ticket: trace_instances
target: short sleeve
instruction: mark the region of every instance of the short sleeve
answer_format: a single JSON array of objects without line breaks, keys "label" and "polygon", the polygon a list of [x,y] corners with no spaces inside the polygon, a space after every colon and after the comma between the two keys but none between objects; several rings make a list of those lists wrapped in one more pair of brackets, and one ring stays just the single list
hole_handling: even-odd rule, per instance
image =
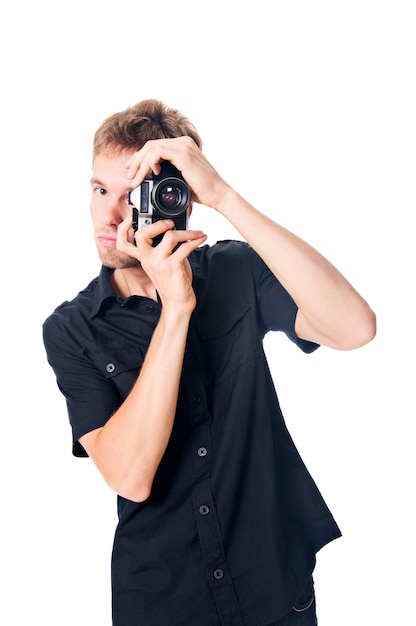
[{"label": "short sleeve", "polygon": [[54,371],[59,389],[65,397],[69,419],[72,428],[73,442],[73,455],[78,456],[87,456],[86,452],[78,441],[81,436],[97,428],[102,427],[121,403],[121,397],[116,387],[92,363],[79,344],[71,338],[66,328],[61,324],[57,315],[52,314],[43,325],[43,339],[48,361]]},{"label": "short sleeve", "polygon": [[320,345],[300,338],[296,335],[294,327],[298,308],[292,297],[281,284],[261,258],[249,245],[248,250],[253,277],[256,287],[258,310],[264,335],[270,331],[280,331],[285,333],[289,339],[295,343],[300,349],[306,353],[310,353],[316,350]]}]

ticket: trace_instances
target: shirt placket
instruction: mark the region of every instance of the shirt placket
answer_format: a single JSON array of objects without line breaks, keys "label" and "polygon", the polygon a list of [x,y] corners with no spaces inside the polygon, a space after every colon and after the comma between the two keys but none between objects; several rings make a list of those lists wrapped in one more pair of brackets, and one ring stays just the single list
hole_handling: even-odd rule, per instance
[{"label": "shirt placket", "polygon": [[189,411],[192,433],[191,437],[193,461],[195,477],[192,496],[194,512],[204,563],[204,569],[220,621],[221,626],[242,626],[243,622],[238,601],[228,566],[217,510],[211,487],[211,476],[213,457],[212,441],[209,420],[209,413],[206,392],[197,362],[189,353],[185,364],[188,396],[189,400]]}]

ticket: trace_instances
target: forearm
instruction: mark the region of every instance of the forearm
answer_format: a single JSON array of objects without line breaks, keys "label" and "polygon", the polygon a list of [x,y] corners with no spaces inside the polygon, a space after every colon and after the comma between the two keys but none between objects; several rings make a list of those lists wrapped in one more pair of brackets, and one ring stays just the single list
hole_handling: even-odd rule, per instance
[{"label": "forearm", "polygon": [[213,168],[193,141],[188,136],[149,142],[133,156],[130,162],[129,176],[134,184],[140,184],[144,172],[159,166],[159,162],[164,159],[170,160],[181,171],[192,190],[194,201],[216,210],[227,219],[262,258],[295,301],[298,307],[295,329],[299,337],[339,349],[351,349],[369,342],[375,334],[375,317],[368,305],[336,268],[311,246],[254,208],[230,187]]},{"label": "forearm", "polygon": [[217,208],[237,229],[245,240],[255,249],[295,301],[299,309],[296,325],[296,330],[300,337],[338,349],[352,349],[369,341],[375,334],[375,316],[365,301],[345,278],[331,263],[309,244],[257,210],[230,188],[223,197]]},{"label": "forearm", "polygon": [[90,445],[89,453],[100,470],[107,483],[118,493],[131,500],[142,501],[148,497],[155,473],[167,446],[171,433],[175,416],[178,392],[190,316],[184,314],[170,313],[162,310],[161,318],[155,330],[139,376],[129,395],[117,411],[97,433]]}]

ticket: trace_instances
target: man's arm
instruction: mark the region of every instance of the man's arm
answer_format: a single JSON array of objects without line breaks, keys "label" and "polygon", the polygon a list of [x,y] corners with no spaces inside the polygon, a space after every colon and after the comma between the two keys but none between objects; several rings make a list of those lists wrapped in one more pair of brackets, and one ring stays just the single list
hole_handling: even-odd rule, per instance
[{"label": "man's arm", "polygon": [[369,342],[376,334],[376,318],[367,303],[337,269],[313,247],[256,209],[227,184],[214,169],[193,141],[188,136],[179,138],[150,141],[130,159],[128,173],[134,184],[139,184],[150,168],[158,172],[160,160],[169,159],[181,172],[192,189],[195,201],[214,209],[228,219],[243,237],[262,258],[295,301],[298,307],[295,330],[299,337],[336,349],[347,350],[359,347]]},{"label": "man's arm", "polygon": [[[196,303],[188,257],[189,253],[207,238],[198,231],[187,231],[188,240],[172,253],[183,232],[168,231],[157,248],[152,248],[152,237],[171,227],[167,222],[159,222],[139,231],[136,236],[137,246],[127,242],[127,231],[131,223],[130,219],[119,226],[117,247],[140,260],[143,269],[151,279],[162,301],[161,317],[154,332],[139,376],[128,397],[103,427],[92,431],[80,438],[80,442],[97,466],[106,481],[117,493],[130,500],[139,502],[145,500],[149,495],[155,474],[171,435],[176,409],[179,385],[190,318]],[[164,388],[159,385],[162,379]]]},{"label": "man's arm", "polygon": [[301,338],[336,349],[345,350],[358,348],[373,339],[376,331],[375,315],[366,302],[338,270],[313,247],[297,236],[258,211],[230,188],[218,202],[217,208],[239,231],[246,240],[261,257],[296,302],[298,309],[295,326],[295,333]]}]

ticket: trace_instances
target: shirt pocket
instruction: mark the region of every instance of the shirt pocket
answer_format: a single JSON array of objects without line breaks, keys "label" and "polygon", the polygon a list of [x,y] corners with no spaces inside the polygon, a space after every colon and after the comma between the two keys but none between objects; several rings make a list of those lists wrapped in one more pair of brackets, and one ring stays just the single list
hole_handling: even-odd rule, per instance
[{"label": "shirt pocket", "polygon": [[103,349],[95,351],[90,356],[103,377],[114,384],[123,398],[127,396],[138,377],[144,358],[142,351],[137,346],[120,345],[119,343],[114,346],[107,346]]},{"label": "shirt pocket", "polygon": [[243,294],[241,294],[231,301],[223,297],[217,301],[213,300],[200,311],[199,310],[195,320],[195,325],[202,340],[208,340],[217,338],[230,333],[235,326],[246,316],[250,309],[249,303]]},{"label": "shirt pocket", "polygon": [[230,375],[248,361],[253,359],[257,355],[259,344],[258,330],[252,308],[244,295],[241,294],[231,301],[224,298],[217,302],[210,302],[210,306],[205,308],[196,316],[195,325],[199,341],[199,356],[206,370],[216,377],[217,381]]}]

